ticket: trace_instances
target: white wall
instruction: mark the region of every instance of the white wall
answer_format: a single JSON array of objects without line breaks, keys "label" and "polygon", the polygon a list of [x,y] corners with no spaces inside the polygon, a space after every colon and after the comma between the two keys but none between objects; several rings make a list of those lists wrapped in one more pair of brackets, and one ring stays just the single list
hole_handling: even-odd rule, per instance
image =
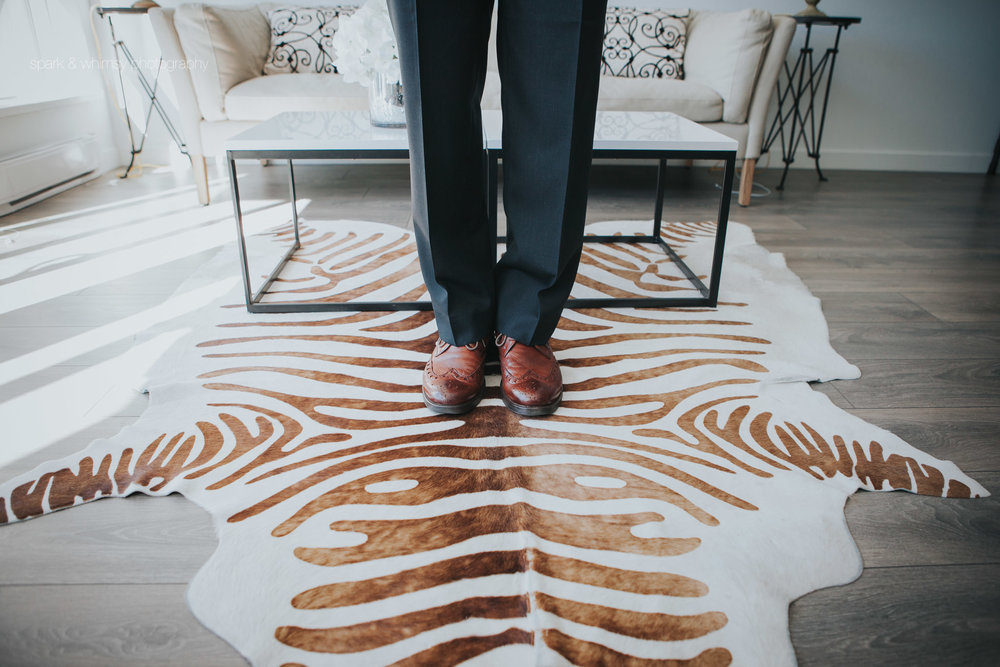
[{"label": "white wall", "polygon": [[[1000,0],[821,0],[820,9],[832,16],[859,16],[863,21],[842,33],[822,148],[822,164],[826,168],[985,172],[1000,129],[1000,42],[994,34],[1000,23]],[[695,9],[733,10],[754,6],[776,13],[795,13],[806,7],[803,0],[689,0]],[[664,0],[619,0],[620,4],[644,6],[683,6],[689,3]],[[163,160],[169,150],[163,145],[165,133],[157,132],[147,152]],[[813,47],[824,47],[836,31],[832,28],[814,28]],[[799,27],[790,57],[797,53],[806,29]],[[794,167],[811,168],[812,161],[800,153]],[[215,0],[220,4],[234,5],[247,4],[244,0]],[[770,155],[770,165],[780,165],[780,155]],[[160,0],[164,6],[176,6],[178,0]],[[313,4],[338,4],[330,0]]]},{"label": "white wall", "polygon": [[[823,168],[985,172],[1000,130],[1000,41],[995,34],[1000,23],[1000,0],[821,0],[818,8],[831,16],[859,16],[863,21],[842,32],[821,152]],[[691,8],[714,10],[733,10],[754,6],[776,13],[796,13],[806,7],[804,0],[692,0]],[[812,41],[817,57],[832,39],[837,29],[830,27],[814,27]],[[799,27],[789,58],[794,59],[803,42],[805,27]],[[812,168],[812,162],[800,148],[794,167]],[[638,6],[665,6],[664,0],[634,0]],[[770,158],[772,167],[781,164],[776,145]]]},{"label": "white wall", "polygon": [[[5,107],[5,121],[0,124],[0,155],[13,155],[65,140],[91,134],[96,135],[99,148],[99,170],[104,171],[121,163],[121,145],[108,110],[107,97],[98,68],[88,16],[87,0],[53,0],[47,3],[34,2],[32,8],[37,20],[34,30],[22,3],[9,2],[3,3],[0,18],[0,100]],[[73,97],[64,104],[56,104],[46,108],[46,112],[21,119],[15,106],[39,100]]]}]

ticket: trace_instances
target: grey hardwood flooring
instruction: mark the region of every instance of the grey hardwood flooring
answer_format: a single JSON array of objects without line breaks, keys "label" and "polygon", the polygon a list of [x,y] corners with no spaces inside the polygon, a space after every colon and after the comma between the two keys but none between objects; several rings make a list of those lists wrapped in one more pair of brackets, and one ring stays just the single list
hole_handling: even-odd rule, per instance
[{"label": "grey hardwood flooring", "polygon": [[[1000,488],[1000,180],[986,176],[835,171],[821,184],[810,171],[792,171],[785,191],[754,199],[751,208],[734,208],[731,218],[751,225],[761,245],[785,253],[789,265],[822,300],[834,346],[864,372],[860,380],[815,385],[838,405],[941,458],[953,460],[996,494]],[[140,178],[120,181],[109,175],[0,220],[0,258],[28,257],[32,248],[58,254],[65,243],[107,236],[107,247],[48,260],[0,283],[0,374],[0,404],[95,370],[126,351],[144,327],[133,323],[164,300],[233,233],[223,171],[213,173],[213,206],[198,207],[186,174],[148,172]],[[208,515],[179,496],[155,499],[138,496],[124,500],[107,500],[0,530],[0,665],[239,665],[243,658],[193,619],[184,602],[185,585],[216,546]],[[903,494],[858,493],[847,502],[847,520],[862,553],[866,569],[858,582],[809,594],[791,605],[789,623],[797,657],[802,665],[996,665],[1000,657],[1000,500],[953,501]],[[406,167],[401,165],[297,166],[298,196],[308,200],[303,217],[367,219],[409,225],[409,187]],[[0,480],[30,469],[43,460],[78,450],[92,439],[111,435],[142,413],[144,395],[109,389],[106,396],[88,397],[87,422],[52,432],[48,446],[0,466]],[[593,172],[589,220],[650,218],[654,172],[645,168],[598,166]],[[666,212],[667,219],[712,219],[720,174],[696,167],[670,170]],[[242,191],[257,211],[280,210],[288,193],[284,168],[246,163]],[[145,265],[121,267],[94,281],[85,272],[124,249],[148,258]],[[11,289],[26,280],[41,297],[36,302]],[[772,187],[780,173],[761,169],[757,180]],[[61,274],[56,284],[36,282],[53,268]],[[172,250],[171,235],[180,237],[187,247]],[[4,298],[19,299],[17,308],[4,308]]]}]

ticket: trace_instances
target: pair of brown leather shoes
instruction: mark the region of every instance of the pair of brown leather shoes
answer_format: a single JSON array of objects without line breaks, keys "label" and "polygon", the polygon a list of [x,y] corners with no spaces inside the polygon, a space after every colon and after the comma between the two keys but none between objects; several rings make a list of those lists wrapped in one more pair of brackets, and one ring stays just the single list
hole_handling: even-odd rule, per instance
[{"label": "pair of brown leather shoes", "polygon": [[[563,385],[558,363],[549,345],[525,345],[506,335],[498,334],[494,342],[498,350],[501,370],[501,395],[506,406],[515,413],[524,416],[540,416],[552,414],[561,402]],[[425,405],[434,412],[442,414],[461,414],[472,410],[482,398],[485,385],[484,369],[489,343],[488,339],[462,346],[452,346],[439,338],[423,373],[422,392]]]}]

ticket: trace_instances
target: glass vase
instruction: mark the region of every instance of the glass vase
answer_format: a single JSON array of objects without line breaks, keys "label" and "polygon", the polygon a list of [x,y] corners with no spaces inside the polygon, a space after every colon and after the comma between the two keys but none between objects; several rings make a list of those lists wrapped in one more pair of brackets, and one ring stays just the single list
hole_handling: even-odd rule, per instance
[{"label": "glass vase", "polygon": [[378,127],[405,127],[404,101],[402,84],[398,81],[391,81],[380,73],[376,73],[373,77],[369,90],[369,107],[371,124]]}]

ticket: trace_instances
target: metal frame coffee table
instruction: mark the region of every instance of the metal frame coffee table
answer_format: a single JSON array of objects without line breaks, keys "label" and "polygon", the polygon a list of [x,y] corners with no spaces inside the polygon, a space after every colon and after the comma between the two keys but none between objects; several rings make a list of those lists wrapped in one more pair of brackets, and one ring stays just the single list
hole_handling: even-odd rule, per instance
[{"label": "metal frame coffee table", "polygon": [[[301,247],[293,161],[299,159],[364,160],[407,159],[409,154],[405,129],[372,128],[366,112],[337,111],[329,112],[285,112],[227,140],[226,153],[246,303],[249,312],[379,311],[431,310],[430,301],[263,302],[263,297],[297,250]],[[594,158],[658,160],[658,170],[654,218],[651,235],[585,236],[584,243],[648,243],[657,245],[673,261],[700,295],[690,297],[572,298],[567,304],[567,308],[624,307],[716,306],[738,142],[669,112],[599,112],[595,131]],[[660,235],[667,159],[708,159],[725,161],[712,265],[707,286]],[[293,243],[256,291],[251,286],[244,224],[236,165],[238,159],[287,160],[292,211]],[[483,112],[484,140],[491,222],[496,230],[499,162],[502,158],[502,122],[499,112]],[[505,237],[497,236],[497,242],[505,242]]]}]

